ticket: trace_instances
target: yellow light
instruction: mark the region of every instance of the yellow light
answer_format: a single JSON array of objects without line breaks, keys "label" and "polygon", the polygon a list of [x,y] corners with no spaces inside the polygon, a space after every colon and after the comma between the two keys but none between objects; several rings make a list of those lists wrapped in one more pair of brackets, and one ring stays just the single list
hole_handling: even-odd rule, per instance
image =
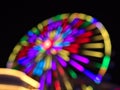
[{"label": "yellow light", "polygon": [[69,51],[61,49],[63,50],[59,51],[59,54],[64,55],[66,54],[67,55],[71,54],[69,52]]},{"label": "yellow light", "polygon": [[50,39],[53,39],[56,33],[56,31],[54,30],[50,32]]},{"label": "yellow light", "polygon": [[106,46],[105,51],[106,55],[111,55],[111,43],[109,39],[107,39],[103,42],[105,42],[105,48]]},{"label": "yellow light", "polygon": [[18,44],[14,47],[13,52],[15,54],[16,54],[21,50],[22,46],[19,44]]},{"label": "yellow light", "polygon": [[74,20],[75,18],[79,18],[83,20],[85,20],[86,15],[82,13],[75,13],[71,15],[69,19],[70,22]]},{"label": "yellow light", "polygon": [[37,27],[41,32],[43,29],[43,28],[42,24],[38,24]]},{"label": "yellow light", "polygon": [[63,14],[61,15],[62,19],[65,19],[69,17],[69,14]]},{"label": "yellow light", "polygon": [[35,60],[37,62],[41,60],[43,57],[44,55],[45,54],[40,52],[36,57]]},{"label": "yellow light", "polygon": [[93,48],[94,49],[99,48],[103,48],[104,47],[103,43],[87,43],[89,44],[84,44],[84,46],[82,47],[87,48]]},{"label": "yellow light", "polygon": [[86,90],[86,88],[87,86],[83,84],[82,87],[81,85],[82,90]]},{"label": "yellow light", "polygon": [[92,86],[87,86],[85,90],[93,90]]},{"label": "yellow light", "polygon": [[93,87],[91,86],[86,86],[84,83],[82,86],[82,90],[93,90]]},{"label": "yellow light", "polygon": [[21,41],[20,44],[24,46],[28,46],[28,42],[26,41]]},{"label": "yellow light", "polygon": [[20,71],[6,68],[0,68],[0,72],[1,70],[0,74],[3,75],[7,75],[14,76],[19,78],[26,83],[36,88],[39,88],[40,85],[39,82],[38,82],[35,80],[31,78],[24,73]]},{"label": "yellow light", "polygon": [[44,20],[42,23],[43,27],[44,26],[48,25],[48,20]]},{"label": "yellow light", "polygon": [[86,15],[82,13],[80,13],[79,16],[80,19],[84,20],[87,15]]},{"label": "yellow light", "polygon": [[73,89],[69,81],[65,80],[67,81],[64,82],[67,90],[73,90]]},{"label": "yellow light", "polygon": [[75,18],[79,18],[79,14],[77,13],[72,14],[69,18],[69,20],[70,22],[74,20]]},{"label": "yellow light", "polygon": [[37,39],[36,41],[36,45],[39,45],[43,42],[41,40]]},{"label": "yellow light", "polygon": [[24,74],[24,76],[21,76],[21,80],[22,80],[30,85],[34,87],[38,87],[37,88],[41,85],[39,83],[31,78]]},{"label": "yellow light", "polygon": [[[14,85],[12,85],[0,84],[0,90],[31,90],[27,88],[26,88],[22,86]],[[34,89],[37,90],[39,89]]]},{"label": "yellow light", "polygon": [[59,56],[61,56],[65,61],[69,61],[70,60],[68,56],[69,55],[63,54],[59,54]]},{"label": "yellow light", "polygon": [[101,58],[103,57],[103,53],[101,52],[88,50],[84,50],[81,52],[85,55],[92,56],[96,57]]},{"label": "yellow light", "polygon": [[93,37],[92,38],[93,41],[98,41],[103,40],[103,39],[102,35],[97,35]]},{"label": "yellow light", "polygon": [[111,55],[111,45],[110,38],[107,31],[104,27],[99,21],[96,25],[100,30],[101,33],[104,39],[105,47],[105,54],[110,55]]},{"label": "yellow light", "polygon": [[51,62],[52,56],[48,55],[47,57],[46,55],[45,61],[46,59],[44,70],[46,70],[50,68],[51,68]]},{"label": "yellow light", "polygon": [[85,18],[87,22],[88,20],[90,23],[93,19],[91,16],[87,15]]},{"label": "yellow light", "polygon": [[9,61],[12,62],[15,60],[16,56],[16,54],[12,53],[11,53],[9,57]]}]

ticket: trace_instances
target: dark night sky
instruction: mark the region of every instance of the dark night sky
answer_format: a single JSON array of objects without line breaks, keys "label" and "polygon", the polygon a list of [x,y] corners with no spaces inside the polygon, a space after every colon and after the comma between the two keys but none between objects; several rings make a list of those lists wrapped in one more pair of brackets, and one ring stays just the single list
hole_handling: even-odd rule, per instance
[{"label": "dark night sky", "polygon": [[110,35],[112,44],[112,48],[111,65],[110,70],[108,70],[108,73],[110,73],[111,77],[110,81],[113,83],[118,84],[120,83],[120,73],[119,75],[120,67],[120,62],[119,58],[120,58],[119,52],[120,54],[119,41],[119,28],[120,24],[118,19],[119,19],[120,14],[119,14],[117,2],[112,2],[112,4],[109,3],[111,2],[106,2],[94,0],[68,0],[64,0],[64,3],[62,0],[56,1],[58,0],[52,1],[54,0],[44,0],[44,2],[19,2],[9,3],[8,1],[8,5],[4,5],[6,6],[6,9],[3,9],[4,12],[2,17],[4,26],[4,30],[0,30],[0,39],[1,43],[0,54],[0,67],[5,67],[8,57],[10,54],[13,48],[22,36],[30,29],[34,26],[36,25],[43,20],[61,13],[66,13],[70,12],[70,13],[74,12],[78,12],[88,14],[92,16],[97,18],[100,22],[101,21],[108,31]]}]

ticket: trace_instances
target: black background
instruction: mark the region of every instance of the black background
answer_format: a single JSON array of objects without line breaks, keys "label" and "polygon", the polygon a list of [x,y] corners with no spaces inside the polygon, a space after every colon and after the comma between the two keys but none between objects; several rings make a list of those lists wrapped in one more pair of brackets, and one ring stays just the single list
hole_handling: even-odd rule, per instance
[{"label": "black background", "polygon": [[119,61],[120,55],[119,56],[120,51],[119,44],[120,35],[119,31],[120,23],[120,16],[119,11],[120,13],[118,2],[111,1],[107,2],[95,0],[62,0],[54,0],[56,1],[50,0],[44,0],[44,2],[41,0],[38,2],[24,2],[15,1],[17,2],[8,2],[2,7],[3,11],[2,19],[1,23],[3,24],[4,28],[0,30],[0,67],[6,67],[6,63],[11,52],[13,48],[17,43],[22,36],[29,30],[34,26],[45,19],[49,18],[58,14],[65,13],[72,13],[76,12],[83,13],[90,15],[96,18],[101,22],[102,22],[108,31],[108,32],[110,35],[112,46],[112,51],[110,67],[108,71],[108,77],[110,77],[109,81],[114,84],[116,84],[120,85],[120,73],[119,75],[120,69],[120,59]]}]

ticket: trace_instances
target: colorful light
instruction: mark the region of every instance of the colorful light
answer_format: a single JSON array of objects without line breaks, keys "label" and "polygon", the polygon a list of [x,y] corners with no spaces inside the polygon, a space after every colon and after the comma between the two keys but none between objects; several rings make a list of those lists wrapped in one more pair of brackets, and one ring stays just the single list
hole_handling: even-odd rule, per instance
[{"label": "colorful light", "polygon": [[[111,50],[111,44],[109,35],[107,31],[103,25],[96,19],[91,16],[81,13],[75,13],[71,14],[63,14],[47,19],[40,23],[35,27],[34,27],[26,34],[21,38],[19,43],[14,47],[13,51],[10,56],[7,65],[8,68],[12,68],[17,69],[24,72],[31,77],[36,80],[40,82],[40,87],[39,87],[41,90],[48,89],[62,90],[63,87],[71,90],[74,88],[74,84],[73,86],[70,81],[75,79],[76,80],[81,76],[85,75],[85,77],[88,77],[96,83],[99,84],[102,80],[102,78],[106,72],[108,68],[110,60]],[[92,86],[88,86],[83,90],[92,90]],[[94,67],[90,67],[92,63]],[[100,66],[95,66],[98,65]]]}]

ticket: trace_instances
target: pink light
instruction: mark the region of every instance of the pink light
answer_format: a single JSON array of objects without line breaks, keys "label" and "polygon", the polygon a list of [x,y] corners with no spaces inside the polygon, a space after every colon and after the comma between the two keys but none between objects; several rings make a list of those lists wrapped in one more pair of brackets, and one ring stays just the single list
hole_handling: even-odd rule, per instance
[{"label": "pink light", "polygon": [[43,44],[43,46],[45,50],[50,48],[52,46],[52,42],[50,40],[46,40]]},{"label": "pink light", "polygon": [[72,56],[74,59],[86,64],[90,63],[89,62],[89,59],[85,57],[75,54],[72,55]]},{"label": "pink light", "polygon": [[77,69],[81,72],[85,71],[84,70],[84,67],[79,64],[73,60],[69,60],[71,61],[69,62],[73,67]]}]

